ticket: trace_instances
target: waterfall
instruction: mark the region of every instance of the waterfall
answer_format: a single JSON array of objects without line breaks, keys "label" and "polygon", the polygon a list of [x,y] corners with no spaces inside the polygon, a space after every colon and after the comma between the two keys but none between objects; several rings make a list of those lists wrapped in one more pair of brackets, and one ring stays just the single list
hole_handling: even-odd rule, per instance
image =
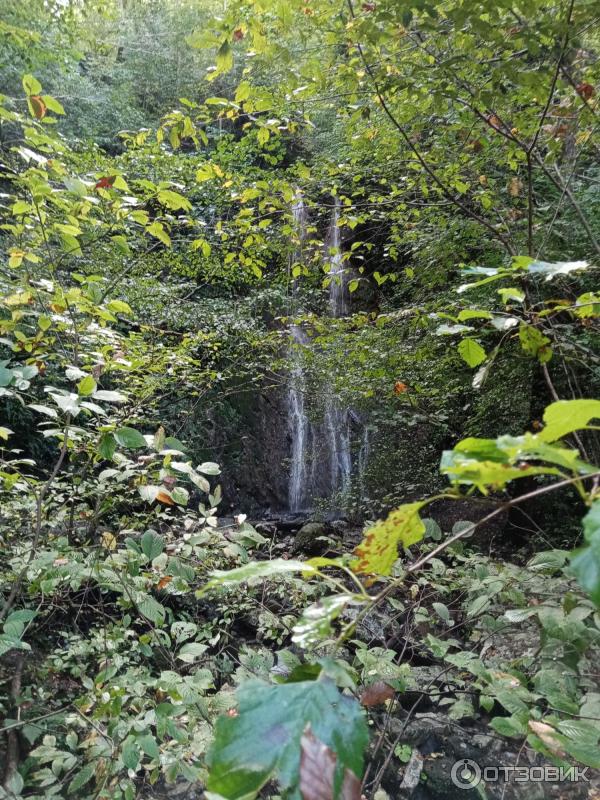
[{"label": "waterfall", "polygon": [[[353,465],[351,452],[352,410],[341,406],[330,385],[325,388],[323,416],[321,423],[311,423],[308,413],[310,396],[305,363],[305,348],[311,345],[310,337],[300,325],[293,324],[289,326],[290,343],[287,354],[291,365],[287,397],[288,428],[291,442],[288,505],[290,511],[309,511],[315,497],[332,497],[349,489]],[[339,224],[340,214],[340,200],[335,198],[324,247],[329,283],[329,310],[331,317],[338,318],[349,314],[348,275],[344,265]],[[292,207],[292,216],[298,244],[290,255],[289,263],[292,299],[297,296],[297,285],[291,274],[294,263],[302,261],[304,241],[306,237],[307,217],[306,209],[301,195],[297,194]],[[368,434],[365,427],[357,466],[361,475],[368,456]]]},{"label": "waterfall", "polygon": [[329,289],[329,304],[332,317],[342,317],[348,313],[348,301],[347,274],[345,270],[341,243],[339,223],[340,209],[340,199],[335,196],[331,222],[326,240],[326,257],[329,263],[328,274],[330,278]]},{"label": "waterfall", "polygon": [[[288,492],[288,506],[291,511],[302,511],[310,501],[309,492],[313,481],[309,477],[309,466],[312,473],[314,459],[309,457],[309,449],[313,449],[315,440],[314,433],[305,408],[307,386],[304,366],[303,347],[310,339],[299,325],[291,325],[289,330],[291,338],[288,356],[292,366],[287,397],[287,412],[288,424],[291,440],[291,459]],[[289,265],[290,274],[294,263],[302,258],[302,252],[306,229],[306,213],[304,201],[298,193],[292,207],[292,214],[295,230],[299,240],[297,248],[290,254]],[[297,282],[292,277],[292,295],[296,294]]]},{"label": "waterfall", "polygon": [[365,424],[362,433],[361,444],[358,455],[358,463],[357,467],[358,479],[358,485],[362,495],[364,495],[366,491],[366,479],[365,481],[366,470],[370,455],[370,436],[371,430],[369,426]]},{"label": "waterfall", "polygon": [[302,328],[296,325],[291,325],[290,330],[292,341],[289,353],[293,365],[287,399],[288,403],[288,421],[292,440],[291,451],[291,461],[288,498],[290,511],[302,511],[306,505],[308,484],[307,476],[308,472],[308,447],[312,434],[311,425],[305,410],[306,382],[301,345],[307,344],[308,338]]},{"label": "waterfall", "polygon": [[[328,387],[325,403],[325,429],[327,438],[329,455],[329,480],[331,493],[347,490],[352,468],[350,419],[349,410],[341,408],[337,399]],[[339,224],[340,208],[339,198],[335,196],[332,217],[326,241],[326,257],[329,263],[328,275],[330,276],[329,291],[329,305],[331,316],[335,318],[348,314],[347,277],[341,247],[341,241]]]}]

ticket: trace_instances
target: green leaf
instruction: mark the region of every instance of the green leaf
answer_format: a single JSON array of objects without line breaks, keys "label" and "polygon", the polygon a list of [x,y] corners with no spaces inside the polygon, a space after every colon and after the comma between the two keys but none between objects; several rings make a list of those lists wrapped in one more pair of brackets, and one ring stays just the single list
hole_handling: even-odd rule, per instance
[{"label": "green leaf", "polygon": [[202,594],[217,586],[226,586],[239,584],[253,579],[277,576],[295,572],[312,573],[317,571],[305,562],[281,559],[273,559],[269,561],[251,562],[235,569],[227,571],[218,570],[211,573],[211,579],[198,594]]},{"label": "green leaf", "polygon": [[208,790],[230,800],[252,800],[270,779],[276,778],[283,789],[297,796],[300,776],[301,738],[308,726],[315,737],[336,754],[336,784],[339,788],[346,768],[359,778],[362,772],[364,751],[368,741],[368,732],[363,713],[356,700],[340,693],[330,680],[318,680],[275,685],[269,685],[256,681],[249,681],[237,690],[238,717],[221,717],[217,722],[214,742],[209,755],[210,772],[207,784]]},{"label": "green leaf", "polygon": [[459,322],[463,322],[472,319],[492,319],[492,313],[486,310],[478,309],[462,309],[459,313],[457,318]]},{"label": "green leaf", "polygon": [[136,600],[136,604],[139,612],[151,622],[156,625],[162,625],[166,615],[165,608],[151,596],[143,593],[138,593]]},{"label": "green leaf", "polygon": [[527,268],[528,272],[534,274],[541,274],[545,276],[545,280],[549,281],[558,275],[562,275],[585,269],[590,265],[587,261],[559,262],[554,262],[532,261]]},{"label": "green leaf", "polygon": [[108,307],[110,311],[115,313],[132,314],[133,312],[129,304],[121,300],[115,299],[108,302]]},{"label": "green leaf", "polygon": [[570,570],[576,576],[579,583],[597,605],[600,606],[600,500],[596,500],[583,520],[584,534],[586,546],[577,550],[571,561]]},{"label": "green leaf", "polygon": [[137,449],[148,446],[143,435],[135,429],[130,427],[123,427],[116,430],[114,436],[120,446],[132,449]]},{"label": "green leaf", "polygon": [[54,419],[58,419],[58,414],[56,410],[50,407],[43,405],[33,404],[29,404],[28,407],[38,412],[46,415]]},{"label": "green leaf", "polygon": [[491,727],[498,733],[503,736],[512,737],[522,736],[527,732],[525,727],[516,717],[495,717],[490,722]]},{"label": "green leaf", "polygon": [[332,623],[340,614],[348,604],[354,602],[352,595],[345,594],[327,596],[305,609],[293,629],[292,640],[301,647],[306,647],[321,642],[332,633]]},{"label": "green leaf", "polygon": [[156,740],[152,734],[148,733],[137,738],[137,742],[140,746],[143,752],[153,760],[158,760],[160,756],[159,749]]},{"label": "green leaf", "polygon": [[143,534],[140,540],[140,545],[143,553],[151,561],[163,552],[164,546],[164,538],[155,531],[150,529]]},{"label": "green leaf", "polygon": [[490,602],[490,598],[486,595],[479,595],[472,600],[467,607],[467,618],[470,618],[476,616],[489,606]]},{"label": "green leaf", "polygon": [[117,443],[112,433],[103,433],[98,446],[98,452],[101,457],[106,460],[112,460],[117,447]]},{"label": "green leaf", "polygon": [[389,575],[393,565],[398,557],[398,545],[402,544],[406,548],[421,540],[425,533],[425,526],[419,515],[419,510],[424,505],[422,501],[402,505],[390,513],[385,521],[380,521],[366,531],[363,541],[357,546],[354,553],[358,558],[350,565],[354,572],[366,574]]},{"label": "green leaf", "polygon": [[206,258],[210,257],[211,251],[211,247],[208,241],[204,238],[200,238],[193,241],[191,245],[192,250],[196,251],[200,249],[202,251],[202,255]]},{"label": "green leaf", "polygon": [[578,399],[574,400],[560,400],[546,407],[543,418],[546,427],[539,433],[539,438],[547,442],[553,442],[566,436],[574,431],[586,428],[593,419],[600,419],[600,400],[588,399]]},{"label": "green leaf", "polygon": [[487,356],[485,351],[477,341],[473,339],[468,338],[461,341],[458,346],[458,352],[469,367],[476,367],[481,364],[485,360]]},{"label": "green leaf", "polygon": [[171,490],[171,496],[173,500],[176,504],[186,506],[189,500],[189,493],[184,487],[176,486]]},{"label": "green leaf", "polygon": [[471,326],[460,324],[454,324],[450,325],[446,323],[444,323],[435,330],[436,335],[454,335],[454,334],[467,332],[474,330]]},{"label": "green leaf", "polygon": [[159,191],[157,196],[160,203],[168,208],[172,210],[191,210],[192,206],[189,200],[181,194],[171,190],[164,189]]},{"label": "green leaf", "polygon": [[211,80],[218,75],[228,71],[233,67],[233,51],[228,41],[226,39],[222,44],[217,53],[216,62],[217,70],[208,76]]},{"label": "green leaf", "polygon": [[60,102],[57,99],[50,95],[42,95],[42,100],[45,104],[48,110],[60,115],[64,115],[65,113],[64,108]]},{"label": "green leaf", "polygon": [[68,794],[75,794],[95,775],[96,763],[91,763],[84,766],[74,777],[71,781],[68,787]]},{"label": "green leaf", "polygon": [[93,394],[97,388],[97,384],[94,378],[90,374],[80,381],[77,387],[78,393],[81,396],[89,396]]},{"label": "green leaf", "polygon": [[167,246],[171,246],[171,240],[163,225],[159,221],[155,221],[146,228],[146,232],[158,239]]},{"label": "green leaf", "polygon": [[523,351],[529,355],[535,357],[542,363],[548,362],[552,357],[552,351],[550,339],[541,333],[536,327],[522,323],[519,329],[519,337]]},{"label": "green leaf", "polygon": [[123,742],[121,750],[121,758],[126,768],[135,770],[139,763],[140,757],[139,748],[134,737],[128,736]]},{"label": "green leaf", "polygon": [[40,95],[42,90],[42,86],[38,80],[33,76],[29,74],[25,74],[22,79],[23,88],[25,92],[28,96],[36,95]]},{"label": "green leaf", "polygon": [[185,453],[186,449],[185,445],[179,440],[174,437],[167,437],[164,441],[164,445],[167,449],[176,450],[180,452]]},{"label": "green leaf", "polygon": [[568,551],[560,550],[551,550],[547,551],[542,551],[534,555],[527,563],[527,568],[532,571],[554,573],[562,569],[566,562],[569,555]]},{"label": "green leaf", "polygon": [[143,500],[147,502],[152,503],[156,500],[160,487],[155,485],[138,485],[138,491]]},{"label": "green leaf", "polygon": [[213,462],[204,462],[198,466],[196,470],[204,474],[211,475],[218,475],[221,471],[219,465]]},{"label": "green leaf", "polygon": [[450,616],[449,611],[446,605],[442,603],[438,602],[433,602],[432,607],[440,618],[446,622],[450,621]]},{"label": "green leaf", "polygon": [[177,621],[172,624],[170,631],[171,635],[178,644],[192,637],[197,633],[198,627],[195,623],[184,621]]},{"label": "green leaf", "polygon": [[208,649],[207,645],[197,642],[192,642],[183,645],[177,655],[178,659],[187,663],[192,663],[203,654]]},{"label": "green leaf", "polygon": [[14,373],[13,370],[9,369],[2,365],[0,365],[0,387],[5,387],[10,385],[14,377]]},{"label": "green leaf", "polygon": [[126,401],[127,397],[123,394],[117,391],[101,390],[97,390],[94,395],[95,399],[100,400],[107,402],[122,403]]},{"label": "green leaf", "polygon": [[498,289],[497,292],[500,296],[504,304],[508,304],[510,300],[521,303],[525,298],[525,294],[522,290],[515,287],[510,287],[508,288]]}]

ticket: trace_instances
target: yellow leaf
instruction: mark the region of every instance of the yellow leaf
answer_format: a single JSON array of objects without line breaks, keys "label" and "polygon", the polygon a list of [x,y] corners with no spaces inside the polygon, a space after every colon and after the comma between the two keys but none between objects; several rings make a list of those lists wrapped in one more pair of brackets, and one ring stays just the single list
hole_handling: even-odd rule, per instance
[{"label": "yellow leaf", "polygon": [[102,534],[101,538],[102,544],[107,550],[112,551],[116,550],[117,544],[117,540],[115,536],[107,531]]},{"label": "yellow leaf", "polygon": [[419,510],[424,505],[421,501],[403,505],[390,513],[386,520],[378,522],[367,531],[363,540],[356,548],[354,552],[358,559],[351,564],[353,572],[366,574],[389,575],[393,565],[398,556],[398,544],[408,547],[421,539],[425,532],[425,527],[419,515]]}]

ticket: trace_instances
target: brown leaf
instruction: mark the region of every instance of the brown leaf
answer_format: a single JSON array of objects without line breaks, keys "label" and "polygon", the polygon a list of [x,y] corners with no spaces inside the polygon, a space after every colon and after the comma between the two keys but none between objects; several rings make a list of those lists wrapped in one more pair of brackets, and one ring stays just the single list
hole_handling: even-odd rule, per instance
[{"label": "brown leaf", "polygon": [[595,91],[594,86],[585,82],[583,82],[577,85],[576,90],[579,95],[586,100],[590,99],[594,95]]},{"label": "brown leaf", "polygon": [[[300,781],[300,792],[303,800],[333,800],[335,770],[337,757],[333,751],[313,735],[308,727],[301,738]],[[337,800],[361,800],[361,783],[357,776],[349,769],[345,769],[342,787]]]},{"label": "brown leaf", "polygon": [[529,720],[528,725],[529,729],[540,739],[550,752],[557,756],[564,756],[565,752],[560,741],[556,737],[556,731],[548,724],[534,720]]},{"label": "brown leaf", "polygon": [[37,95],[33,95],[28,98],[34,115],[37,119],[43,119],[47,112],[47,107],[45,103],[41,97]]},{"label": "brown leaf", "polygon": [[512,177],[509,183],[508,190],[511,197],[518,197],[521,193],[523,185],[520,179],[516,177]]},{"label": "brown leaf", "polygon": [[166,491],[159,490],[156,496],[156,500],[166,505],[174,505],[174,502],[170,495]]},{"label": "brown leaf", "polygon": [[378,681],[366,687],[362,691],[360,697],[360,701],[363,706],[368,707],[380,705],[391,699],[395,696],[395,690],[390,685],[383,681]]}]

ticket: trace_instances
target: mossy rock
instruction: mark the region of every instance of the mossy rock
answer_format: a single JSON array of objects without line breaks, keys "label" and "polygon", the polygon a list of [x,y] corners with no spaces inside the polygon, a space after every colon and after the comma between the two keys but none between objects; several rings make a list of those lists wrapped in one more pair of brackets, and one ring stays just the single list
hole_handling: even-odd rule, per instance
[{"label": "mossy rock", "polygon": [[295,536],[293,548],[295,552],[302,552],[313,555],[317,555],[322,553],[326,550],[328,545],[327,538],[328,530],[326,525],[321,522],[308,522],[303,525]]}]

